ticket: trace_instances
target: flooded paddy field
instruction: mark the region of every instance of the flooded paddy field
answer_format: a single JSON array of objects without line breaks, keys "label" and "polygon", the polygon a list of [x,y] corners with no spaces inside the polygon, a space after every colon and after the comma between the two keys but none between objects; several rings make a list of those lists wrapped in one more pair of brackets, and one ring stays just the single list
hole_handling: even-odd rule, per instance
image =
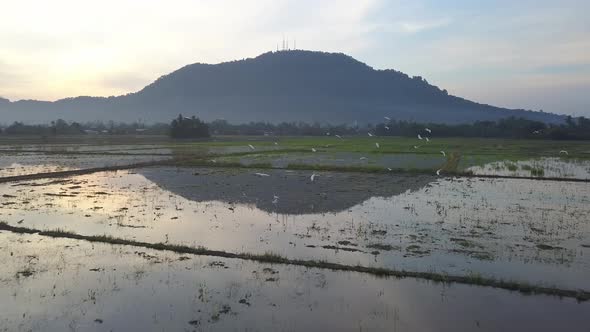
[{"label": "flooded paddy field", "polygon": [[82,154],[58,154],[28,153],[0,154],[0,177],[6,177],[27,175],[41,173],[46,173],[75,170],[106,167],[130,165],[149,162],[161,161],[170,159],[170,157],[154,155],[118,155],[114,156],[106,155]]},{"label": "flooded paddy field", "polygon": [[[0,330],[60,331],[65,330],[392,330],[401,331],[462,330],[583,330],[588,324],[590,289],[590,184],[582,181],[556,181],[539,178],[590,179],[586,144],[568,147],[571,156],[559,155],[560,141],[542,149],[525,142],[518,148],[495,140],[479,147],[447,139],[414,149],[411,140],[386,138],[376,148],[374,138],[336,140],[332,137],[308,139],[244,139],[239,141],[181,142],[156,139],[139,144],[125,140],[83,144],[71,142],[4,144],[0,152],[0,178],[23,174],[25,178],[0,182],[0,286]],[[58,177],[47,175],[38,179],[34,174],[127,165],[166,160],[165,165]],[[453,161],[455,173],[434,173]],[[520,178],[489,178],[476,175],[524,177]],[[451,160],[438,151],[443,149],[455,159]],[[505,149],[496,155],[490,154],[493,148]],[[475,174],[461,177],[461,170]],[[512,154],[527,150],[518,158]],[[398,279],[390,276],[415,276]]]},{"label": "flooded paddy field", "polygon": [[159,331],[256,330],[289,331],[305,330],[314,331],[336,330],[443,331],[553,330],[585,331],[590,322],[590,303],[548,296],[529,296],[498,289],[456,284],[449,285],[413,279],[380,278],[364,274],[284,265],[262,264],[240,260],[185,255],[125,246],[89,243],[75,240],[53,239],[41,236],[0,233],[0,284],[0,311],[0,330],[71,331]]},{"label": "flooded paddy field", "polygon": [[239,170],[195,168],[155,167],[129,171],[103,172],[60,179],[25,181],[1,184],[0,219],[10,224],[44,230],[59,229],[87,235],[109,235],[143,241],[202,246],[210,249],[261,254],[269,252],[290,258],[324,260],[338,263],[458,275],[476,275],[570,289],[590,289],[590,209],[590,186],[584,183],[557,183],[549,181],[465,178],[439,178],[427,175],[376,175],[323,172],[312,182],[307,171],[276,170],[259,177],[254,170]]}]

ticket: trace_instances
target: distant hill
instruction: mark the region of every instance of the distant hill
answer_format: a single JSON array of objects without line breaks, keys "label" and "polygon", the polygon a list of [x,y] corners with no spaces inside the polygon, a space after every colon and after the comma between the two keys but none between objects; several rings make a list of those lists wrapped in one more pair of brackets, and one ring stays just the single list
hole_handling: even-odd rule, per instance
[{"label": "distant hill", "polygon": [[234,123],[257,121],[279,122],[283,121],[326,122],[333,124],[350,123],[375,123],[383,121],[383,117],[424,122],[461,123],[479,120],[494,120],[511,116],[521,117],[553,123],[563,121],[563,116],[549,113],[506,109],[477,103],[451,95],[419,77],[412,77],[394,70],[377,70],[344,54],[294,50],[265,53],[255,58],[216,64],[197,64],[188,65],[158,79],[138,92],[116,97],[82,97],[68,98],[52,102],[25,100],[9,102],[0,98],[0,121],[46,122],[59,118],[75,121],[109,120],[122,121],[134,121],[141,119],[148,122],[169,121],[178,114],[196,115],[205,120],[224,119]]}]

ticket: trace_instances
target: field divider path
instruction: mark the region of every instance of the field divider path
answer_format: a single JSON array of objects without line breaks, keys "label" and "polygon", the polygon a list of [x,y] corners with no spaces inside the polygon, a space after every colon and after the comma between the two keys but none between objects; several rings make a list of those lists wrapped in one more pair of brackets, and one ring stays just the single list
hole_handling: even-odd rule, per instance
[{"label": "field divider path", "polygon": [[[213,162],[201,160],[193,160],[188,162],[181,160],[177,160],[177,162],[171,161],[171,166],[186,167],[224,168],[259,169],[286,170],[339,172],[348,173],[390,174],[435,174],[435,171],[424,169],[413,169],[409,170],[403,169],[392,169],[391,171],[385,168],[377,167],[368,168],[360,166],[320,166],[299,164],[291,166],[282,167],[262,166],[258,164],[247,165],[236,163]],[[500,179],[510,179],[533,180],[544,181],[567,182],[573,182],[590,183],[590,179],[555,177],[513,176],[509,175],[475,174],[467,172],[448,172],[450,173],[440,175],[440,178],[451,177],[479,178]]]},{"label": "field divider path", "polygon": [[334,271],[342,271],[363,273],[381,277],[408,278],[414,278],[444,283],[455,283],[496,288],[519,292],[523,294],[549,295],[561,297],[573,298],[579,301],[585,301],[590,300],[590,291],[582,290],[561,289],[553,287],[537,286],[521,282],[482,277],[478,275],[472,276],[449,275],[441,273],[427,272],[415,272],[357,265],[349,265],[313,260],[291,259],[271,253],[260,254],[242,253],[235,253],[218,250],[213,250],[202,247],[194,247],[183,245],[177,245],[165,243],[153,243],[112,237],[107,235],[97,235],[93,236],[74,233],[61,230],[42,230],[24,227],[12,226],[4,222],[0,222],[0,231],[6,231],[21,234],[35,234],[55,238],[63,238],[87,241],[89,242],[140,247],[160,251],[169,251],[182,254],[187,254],[254,261],[261,263],[301,266],[309,268],[327,269]]}]

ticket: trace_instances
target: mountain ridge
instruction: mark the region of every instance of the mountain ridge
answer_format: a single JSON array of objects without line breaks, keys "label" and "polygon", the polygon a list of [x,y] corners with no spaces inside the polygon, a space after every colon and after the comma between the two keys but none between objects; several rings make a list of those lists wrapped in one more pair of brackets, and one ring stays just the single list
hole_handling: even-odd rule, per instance
[{"label": "mountain ridge", "polygon": [[354,122],[373,123],[382,121],[384,116],[402,120],[423,122],[466,123],[481,120],[495,120],[512,116],[552,123],[563,122],[564,116],[555,114],[502,108],[470,101],[450,94],[445,90],[430,84],[420,76],[411,76],[389,68],[378,70],[345,54],[297,50],[264,53],[256,57],[213,64],[196,63],[187,65],[160,77],[137,92],[118,96],[104,97],[79,96],[61,99],[53,102],[26,100],[11,102],[0,99],[0,114],[4,112],[2,119],[12,121],[49,121],[58,118],[75,121],[109,120],[124,121],[134,121],[141,119],[147,122],[168,121],[179,113],[196,115],[208,121],[222,118],[235,123],[258,121],[280,122],[285,121],[323,122],[335,124]]}]

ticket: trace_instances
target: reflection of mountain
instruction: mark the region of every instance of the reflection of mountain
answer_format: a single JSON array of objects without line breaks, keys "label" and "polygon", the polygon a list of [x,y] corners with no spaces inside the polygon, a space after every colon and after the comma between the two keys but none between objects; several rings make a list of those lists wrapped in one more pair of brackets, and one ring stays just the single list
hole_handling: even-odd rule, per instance
[{"label": "reflection of mountain", "polygon": [[[319,172],[314,182],[310,181],[311,171],[262,170],[271,176],[265,177],[255,176],[255,170],[238,170],[191,168],[147,168],[138,170],[140,174],[164,189],[194,201],[222,201],[230,203],[251,204],[264,211],[285,214],[301,214],[335,212],[343,211],[374,196],[388,197],[403,193],[409,190],[416,190],[435,180],[431,175],[402,175],[342,173]],[[272,203],[274,194],[279,197],[276,205]]]}]

